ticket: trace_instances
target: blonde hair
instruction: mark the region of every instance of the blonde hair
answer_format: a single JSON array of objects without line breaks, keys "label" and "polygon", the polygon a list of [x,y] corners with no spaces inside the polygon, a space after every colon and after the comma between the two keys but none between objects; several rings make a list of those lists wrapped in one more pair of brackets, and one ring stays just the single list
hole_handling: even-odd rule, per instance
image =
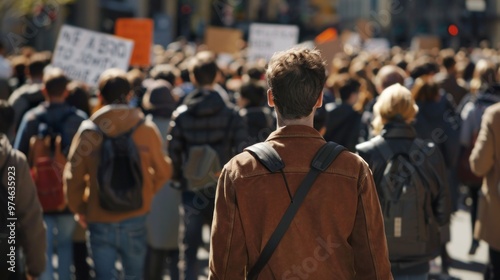
[{"label": "blonde hair", "polygon": [[475,94],[487,87],[497,82],[495,65],[492,62],[482,59],[477,62],[474,72],[473,77],[471,81],[471,93]]},{"label": "blonde hair", "polygon": [[374,106],[374,119],[372,123],[374,134],[380,134],[385,124],[392,120],[398,119],[399,118],[407,123],[409,123],[413,121],[418,111],[418,107],[415,103],[410,91],[400,84],[394,84],[383,91],[379,96],[377,101]]}]

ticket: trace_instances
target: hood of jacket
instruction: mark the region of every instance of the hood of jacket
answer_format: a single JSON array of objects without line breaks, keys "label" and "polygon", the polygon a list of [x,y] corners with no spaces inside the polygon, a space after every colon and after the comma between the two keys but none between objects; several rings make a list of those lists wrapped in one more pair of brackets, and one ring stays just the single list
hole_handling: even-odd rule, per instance
[{"label": "hood of jacket", "polygon": [[196,90],[196,91],[188,95],[185,99],[183,103],[187,108],[188,113],[197,117],[201,117],[214,115],[228,106],[226,104],[218,92],[213,90]]},{"label": "hood of jacket", "polygon": [[137,108],[132,108],[127,105],[123,105],[107,105],[100,109],[91,116],[90,120],[97,124],[103,132],[107,135],[111,137],[116,136],[128,131],[134,127],[140,120],[144,119],[144,114]]}]

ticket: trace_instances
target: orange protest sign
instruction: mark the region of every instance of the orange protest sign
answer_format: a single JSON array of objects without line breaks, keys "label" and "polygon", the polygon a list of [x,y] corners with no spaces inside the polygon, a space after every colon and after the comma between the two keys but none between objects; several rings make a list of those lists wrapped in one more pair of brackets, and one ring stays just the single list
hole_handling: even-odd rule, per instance
[{"label": "orange protest sign", "polygon": [[151,48],[153,40],[153,34],[154,24],[152,19],[124,18],[118,18],[115,24],[115,35],[125,38],[130,39],[134,41],[134,47],[130,62],[130,65],[135,66],[150,66]]},{"label": "orange protest sign", "polygon": [[238,52],[241,48],[241,40],[243,36],[243,32],[238,29],[225,28],[213,27],[211,26],[206,28],[205,37],[205,44],[207,45],[208,49],[216,53],[234,53]]},{"label": "orange protest sign", "polygon": [[334,40],[336,40],[338,36],[337,30],[334,28],[328,28],[321,33],[315,37],[315,41],[317,44],[321,44]]}]

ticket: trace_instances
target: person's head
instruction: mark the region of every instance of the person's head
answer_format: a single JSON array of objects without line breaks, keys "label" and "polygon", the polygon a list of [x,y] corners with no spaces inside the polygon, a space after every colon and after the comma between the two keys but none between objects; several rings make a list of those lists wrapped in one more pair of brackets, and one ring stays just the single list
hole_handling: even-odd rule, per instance
[{"label": "person's head", "polygon": [[161,65],[156,65],[150,72],[150,76],[155,80],[160,80],[158,79],[164,80],[168,82],[172,85],[175,86],[178,82],[179,77],[180,79],[180,71],[175,66],[168,64],[159,64]]},{"label": "person's head", "polygon": [[159,117],[170,118],[173,111],[175,110],[177,103],[175,96],[171,93],[172,87],[169,82],[159,79],[161,80],[156,80],[149,85],[143,97],[142,102],[144,109],[155,117]]},{"label": "person's head", "polygon": [[471,84],[471,91],[474,93],[485,90],[488,87],[493,85],[497,83],[496,70],[495,66],[493,62],[482,59],[477,62],[474,72],[473,77]]},{"label": "person's head", "polygon": [[47,65],[46,57],[42,55],[35,54],[31,56],[31,57],[28,64],[28,76],[33,80],[40,80],[43,78],[44,74],[44,70]]},{"label": "person's head", "polygon": [[103,105],[116,104],[127,104],[131,95],[131,86],[127,78],[126,72],[120,69],[114,68],[106,70],[102,73],[99,79],[98,86],[99,92],[99,96]]},{"label": "person's head", "polygon": [[257,82],[247,82],[242,85],[239,91],[239,97],[237,100],[238,106],[242,108],[249,107],[255,107],[262,106],[266,98],[266,91],[265,87]]},{"label": "person's head", "polygon": [[410,124],[414,119],[418,111],[418,107],[413,99],[409,90],[400,84],[396,84],[387,88],[380,94],[378,99],[374,106],[374,119],[372,123],[374,133],[379,134],[383,128],[384,125],[392,121],[402,121]]},{"label": "person's head", "polygon": [[254,64],[250,66],[246,70],[246,75],[248,76],[249,80],[256,81],[258,81],[262,79],[262,77],[265,73],[265,68],[264,68],[257,64]]},{"label": "person's head", "polygon": [[0,98],[0,133],[5,134],[9,131],[10,128],[14,121],[14,117],[15,113],[13,108],[11,106],[7,101],[8,100],[1,100]]},{"label": "person's head", "polygon": [[90,106],[89,102],[90,96],[88,90],[85,85],[79,82],[73,81],[68,84],[68,95],[65,100],[66,103],[84,112],[89,116],[90,114]]},{"label": "person's head", "polygon": [[422,102],[432,102],[436,101],[439,96],[439,86],[434,82],[430,80],[426,80],[419,78],[415,81],[411,91],[413,97],[415,101]]},{"label": "person's head", "polygon": [[48,100],[56,102],[65,100],[68,94],[68,90],[67,87],[70,81],[64,73],[62,69],[54,67],[46,70],[43,76],[43,86],[42,91]]},{"label": "person's head", "polygon": [[213,53],[208,51],[203,51],[196,54],[196,56],[192,59],[191,64],[190,70],[191,80],[199,86],[199,87],[210,86],[214,84],[218,72],[218,68],[217,66],[215,57]]},{"label": "person's head", "polygon": [[322,91],[326,81],[325,64],[318,50],[301,49],[294,49],[274,54],[270,61],[266,72],[266,76],[269,88],[268,93],[268,102],[271,107],[276,107],[279,119],[288,120],[294,120],[309,117],[313,113],[314,109],[322,106]]},{"label": "person's head", "polygon": [[351,106],[355,104],[358,100],[360,87],[361,87],[361,83],[357,80],[353,78],[349,77],[350,78],[344,79],[339,81],[340,83],[338,88],[339,94],[343,103],[351,105]]},{"label": "person's head", "polygon": [[400,67],[392,65],[386,65],[381,68],[378,72],[375,79],[376,86],[378,92],[382,92],[382,91],[390,86],[395,84],[399,84],[404,85],[405,77],[406,79],[406,74]]},{"label": "person's head", "polygon": [[445,68],[448,73],[455,73],[456,71],[456,61],[453,55],[448,55],[444,57],[442,61],[443,67]]}]

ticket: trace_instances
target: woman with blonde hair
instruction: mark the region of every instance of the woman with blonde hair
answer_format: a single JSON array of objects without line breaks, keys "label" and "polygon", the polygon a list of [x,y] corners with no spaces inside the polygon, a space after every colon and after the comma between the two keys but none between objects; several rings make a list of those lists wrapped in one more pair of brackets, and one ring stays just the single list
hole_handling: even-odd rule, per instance
[{"label": "woman with blonde hair", "polygon": [[433,143],[417,139],[417,135],[411,124],[418,112],[418,108],[409,90],[399,84],[395,84],[389,87],[382,92],[374,106],[375,117],[372,124],[374,131],[378,136],[356,146],[358,153],[369,165],[372,171],[383,214],[392,272],[395,280],[409,279],[414,280],[426,280],[430,270],[429,261],[439,255],[440,249],[440,240],[439,227],[448,224],[451,212],[445,164],[442,155]]}]

